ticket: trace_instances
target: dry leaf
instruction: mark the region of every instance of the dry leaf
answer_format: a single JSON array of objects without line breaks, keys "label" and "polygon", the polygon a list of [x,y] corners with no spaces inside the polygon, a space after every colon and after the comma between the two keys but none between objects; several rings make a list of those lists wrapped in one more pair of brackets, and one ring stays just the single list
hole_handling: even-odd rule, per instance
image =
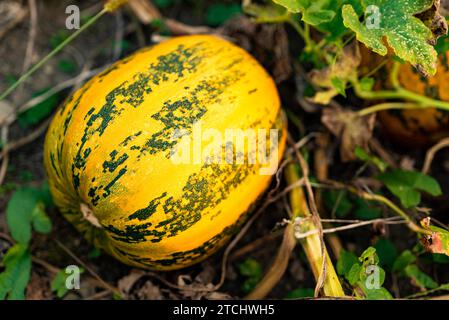
[{"label": "dry leaf", "polygon": [[336,107],[334,108],[324,108],[321,120],[328,130],[341,139],[340,154],[343,162],[356,160],[354,153],[355,148],[358,146],[366,150],[368,149],[368,143],[371,138],[375,123],[375,113],[366,117],[361,117],[352,111]]},{"label": "dry leaf", "polygon": [[349,80],[357,75],[357,69],[361,62],[361,56],[359,47],[357,43],[353,42],[352,44],[347,46],[343,49],[342,53],[335,63],[321,70],[312,70],[309,74],[311,80],[314,85],[326,89],[325,91],[319,92],[316,95],[312,100],[313,102],[323,104],[328,104],[332,98],[336,96],[340,93],[335,86],[335,80],[338,79],[345,87]]},{"label": "dry leaf", "polygon": [[421,238],[421,242],[426,250],[427,251],[432,253],[443,254],[449,256],[449,231],[441,228],[430,225],[430,216],[420,221],[423,228],[433,232],[430,234],[428,234]]},{"label": "dry leaf", "polygon": [[288,39],[285,29],[281,24],[259,24],[255,23],[245,16],[239,16],[226,22],[224,26],[219,29],[219,33],[234,40],[240,46],[249,52],[269,70],[276,82],[279,83],[289,78],[292,73],[292,68],[290,59]]},{"label": "dry leaf", "polygon": [[123,297],[128,298],[131,293],[133,288],[138,280],[142,278],[145,274],[145,272],[141,270],[134,269],[132,270],[131,270],[130,274],[122,278],[118,281],[118,288]]},{"label": "dry leaf", "polygon": [[435,45],[439,37],[447,34],[448,30],[448,26],[445,18],[441,15],[440,6],[440,0],[434,0],[432,7],[425,11],[421,13],[416,15],[416,17],[424,22],[428,28],[433,32],[434,38],[429,42],[433,45]]}]

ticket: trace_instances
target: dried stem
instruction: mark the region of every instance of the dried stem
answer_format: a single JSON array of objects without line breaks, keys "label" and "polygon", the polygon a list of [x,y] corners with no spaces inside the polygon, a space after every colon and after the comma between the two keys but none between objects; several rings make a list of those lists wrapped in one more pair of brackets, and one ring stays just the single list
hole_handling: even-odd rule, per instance
[{"label": "dried stem", "polygon": [[[323,284],[323,291],[326,296],[341,297],[345,296],[344,292],[326,249],[324,247],[324,256],[321,254],[322,250],[322,242],[320,234],[314,234],[300,240],[312,269],[315,278],[318,282],[323,271],[322,269],[323,259],[326,263],[326,277]],[[297,218],[299,219],[303,218],[304,223],[301,223],[300,230],[301,232],[305,232],[318,229],[314,220],[310,219],[312,215],[309,210],[305,196],[301,187],[296,187],[290,193],[290,202],[294,220]],[[287,166],[285,174],[288,184],[292,184],[300,179],[297,166],[292,163]]]}]

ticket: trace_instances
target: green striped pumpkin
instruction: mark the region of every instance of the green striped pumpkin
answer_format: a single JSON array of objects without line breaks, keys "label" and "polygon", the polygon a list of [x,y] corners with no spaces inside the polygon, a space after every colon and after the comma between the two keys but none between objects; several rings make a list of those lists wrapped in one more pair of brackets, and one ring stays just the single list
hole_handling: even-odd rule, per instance
[{"label": "green striped pumpkin", "polygon": [[[175,164],[170,157],[185,136],[192,136],[194,124],[201,123],[202,128],[212,128],[222,133],[228,128],[280,130],[278,149],[281,156],[284,148],[286,128],[275,83],[258,62],[242,49],[218,37],[205,35],[178,37],[142,50],[122,60],[93,78],[68,99],[57,113],[50,126],[45,140],[44,161],[53,198],[63,215],[90,242],[126,264],[143,268],[167,270],[189,266],[207,257],[225,244],[245,220],[253,205],[269,184],[271,176],[260,174],[259,169],[264,165],[259,162],[238,164],[193,162]],[[177,130],[182,130],[183,134],[177,136]],[[202,140],[202,146],[211,142]]]}]

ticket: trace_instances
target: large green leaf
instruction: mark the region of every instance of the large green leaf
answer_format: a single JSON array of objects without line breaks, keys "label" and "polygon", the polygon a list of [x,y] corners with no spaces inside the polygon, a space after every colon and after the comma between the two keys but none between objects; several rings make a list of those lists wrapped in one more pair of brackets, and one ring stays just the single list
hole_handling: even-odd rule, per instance
[{"label": "large green leaf", "polygon": [[44,205],[49,203],[47,191],[48,191],[45,187],[39,188],[30,187],[21,189],[15,192],[8,203],[6,211],[6,218],[9,230],[14,240],[26,246],[31,239],[32,225],[36,231],[42,233],[48,233],[51,228],[51,223],[44,210]]},{"label": "large green leaf", "polygon": [[361,22],[359,15],[351,4],[344,5],[342,12],[345,26],[349,28],[355,32],[358,40],[362,42],[375,52],[381,55],[385,55],[389,52],[386,43],[392,48],[398,57],[415,65],[425,72],[433,75],[436,71],[437,52],[429,42],[435,39],[431,30],[426,26],[424,22],[414,16],[431,8],[433,4],[433,0],[361,0],[365,11],[366,22]]},{"label": "large green leaf", "polygon": [[336,11],[332,10],[331,6],[334,0],[273,0],[274,2],[287,8],[290,12],[302,14],[302,20],[307,23],[314,26],[331,21],[336,15]]},{"label": "large green leaf", "polygon": [[411,264],[413,265],[409,265],[404,269],[404,273],[413,280],[414,284],[419,287],[426,289],[434,289],[438,287],[438,284],[429,276],[419,269],[417,265]]},{"label": "large green leaf", "polygon": [[442,194],[441,188],[436,180],[431,177],[415,171],[394,170],[383,174],[378,177],[380,181],[384,183],[391,193],[398,197],[404,207],[409,208],[416,206],[421,202],[421,191],[426,192],[433,196],[437,196]]},{"label": "large green leaf", "polygon": [[0,300],[8,299],[11,300],[23,300],[25,297],[25,290],[30,277],[31,267],[31,256],[26,246],[21,244],[17,244],[10,248],[4,257],[3,262],[5,269],[0,275]]}]

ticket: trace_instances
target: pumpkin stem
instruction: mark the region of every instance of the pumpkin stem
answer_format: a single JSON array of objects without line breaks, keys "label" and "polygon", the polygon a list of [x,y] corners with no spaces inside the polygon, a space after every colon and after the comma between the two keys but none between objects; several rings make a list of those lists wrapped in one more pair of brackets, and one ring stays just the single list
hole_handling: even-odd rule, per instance
[{"label": "pumpkin stem", "polygon": [[83,215],[84,219],[88,221],[93,225],[96,227],[101,228],[102,228],[102,226],[99,222],[97,218],[95,216],[92,209],[86,204],[85,203],[81,203],[80,206],[80,210]]}]

